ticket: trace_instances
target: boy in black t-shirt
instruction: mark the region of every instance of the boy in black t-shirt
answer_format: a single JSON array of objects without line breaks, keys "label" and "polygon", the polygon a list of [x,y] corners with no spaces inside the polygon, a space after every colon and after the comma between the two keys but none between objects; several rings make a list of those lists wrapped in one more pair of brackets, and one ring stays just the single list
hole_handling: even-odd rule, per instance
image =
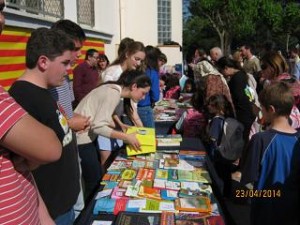
[{"label": "boy in black t-shirt", "polygon": [[[57,161],[47,165],[43,165],[33,172],[38,188],[51,216],[54,220],[62,215],[70,216],[70,225],[74,217],[73,206],[77,199],[79,191],[79,167],[76,146],[71,146],[77,142],[72,142],[72,132],[68,125],[67,120],[62,109],[52,97],[48,90],[49,87],[61,86],[63,78],[69,68],[72,57],[72,53],[75,48],[74,43],[64,32],[54,29],[40,28],[33,31],[27,43],[26,52],[26,69],[24,73],[12,86],[9,92],[26,111],[40,122],[53,129],[63,145],[62,157]],[[56,221],[58,225],[60,221]]]}]

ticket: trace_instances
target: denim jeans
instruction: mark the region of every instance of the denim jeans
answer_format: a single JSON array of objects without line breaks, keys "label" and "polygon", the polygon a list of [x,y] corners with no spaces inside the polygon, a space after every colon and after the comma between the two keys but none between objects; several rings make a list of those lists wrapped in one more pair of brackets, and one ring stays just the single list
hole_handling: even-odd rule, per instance
[{"label": "denim jeans", "polygon": [[153,110],[151,106],[145,106],[143,107],[138,107],[138,114],[145,128],[146,127],[154,128],[155,125],[154,120]]},{"label": "denim jeans", "polygon": [[73,207],[72,209],[65,213],[59,216],[55,219],[55,224],[58,225],[73,225],[75,219],[75,215]]}]

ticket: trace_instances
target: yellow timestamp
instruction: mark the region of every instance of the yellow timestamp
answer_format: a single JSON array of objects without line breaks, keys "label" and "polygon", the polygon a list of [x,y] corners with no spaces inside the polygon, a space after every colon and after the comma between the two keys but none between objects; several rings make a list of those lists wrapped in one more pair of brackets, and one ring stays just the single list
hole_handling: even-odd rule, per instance
[{"label": "yellow timestamp", "polygon": [[263,190],[257,190],[249,189],[243,190],[245,189],[241,189],[239,190],[235,190],[235,197],[238,198],[276,198],[281,197],[281,190],[273,190],[269,189]]}]

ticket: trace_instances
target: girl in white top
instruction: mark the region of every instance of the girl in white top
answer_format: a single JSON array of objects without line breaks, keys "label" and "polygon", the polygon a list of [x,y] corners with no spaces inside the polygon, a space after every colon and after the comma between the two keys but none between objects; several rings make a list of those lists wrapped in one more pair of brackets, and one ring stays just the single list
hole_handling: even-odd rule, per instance
[{"label": "girl in white top", "polygon": [[[117,59],[102,73],[102,81],[105,82],[110,81],[114,81],[118,80],[123,71],[130,70],[135,70],[141,66],[142,62],[145,58],[145,49],[143,43],[134,40],[130,40],[125,43],[121,40],[120,46]],[[110,139],[103,136],[98,136],[98,146],[100,151],[101,159],[101,163],[104,168],[105,164],[112,151],[117,149],[124,144],[122,141],[117,139]],[[133,124],[140,127],[143,125],[137,113],[137,106],[133,103],[133,107],[129,106],[130,101],[125,101],[126,108],[131,107],[132,111],[128,116],[128,117]],[[120,120],[124,110],[123,107],[123,101],[121,101],[116,110],[113,117],[114,119],[122,130],[126,130],[129,126],[125,124]]]}]

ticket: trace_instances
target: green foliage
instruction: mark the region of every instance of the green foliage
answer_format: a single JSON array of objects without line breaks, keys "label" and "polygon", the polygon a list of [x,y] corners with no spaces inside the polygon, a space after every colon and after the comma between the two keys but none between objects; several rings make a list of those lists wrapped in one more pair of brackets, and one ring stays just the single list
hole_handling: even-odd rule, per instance
[{"label": "green foliage", "polygon": [[[197,38],[207,38],[203,35],[203,31],[209,28],[214,30],[213,34],[219,38],[219,45],[225,49],[227,44],[230,45],[231,41],[243,40],[248,39],[255,40],[259,43],[269,40],[283,40],[295,42],[299,41],[300,25],[300,3],[295,0],[190,0],[190,12],[195,20],[187,22],[187,28],[184,32],[184,39],[188,36],[188,40],[184,42],[184,46],[188,46],[189,43],[194,43]],[[287,46],[289,43],[280,43],[280,46]]]}]

